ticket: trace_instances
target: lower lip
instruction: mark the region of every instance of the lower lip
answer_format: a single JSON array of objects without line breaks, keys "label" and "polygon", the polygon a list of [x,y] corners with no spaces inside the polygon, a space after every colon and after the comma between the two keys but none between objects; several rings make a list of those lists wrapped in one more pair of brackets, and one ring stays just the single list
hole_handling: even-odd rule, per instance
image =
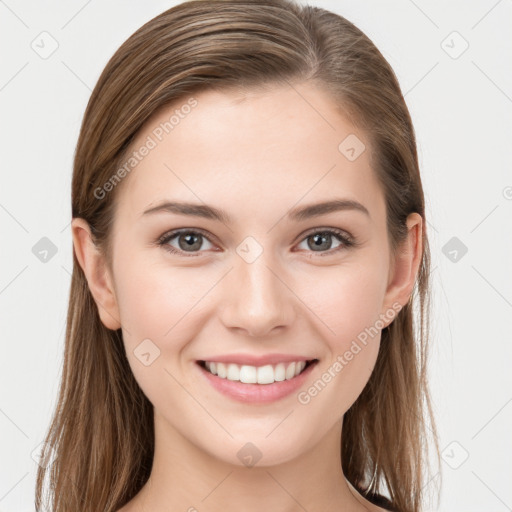
[{"label": "lower lip", "polygon": [[264,403],[273,402],[283,398],[298,390],[308,377],[318,362],[316,361],[311,364],[300,374],[291,379],[272,383],[273,384],[253,384],[243,383],[239,381],[233,381],[214,375],[197,363],[197,365],[210,384],[218,391],[226,396],[241,402],[248,403]]}]

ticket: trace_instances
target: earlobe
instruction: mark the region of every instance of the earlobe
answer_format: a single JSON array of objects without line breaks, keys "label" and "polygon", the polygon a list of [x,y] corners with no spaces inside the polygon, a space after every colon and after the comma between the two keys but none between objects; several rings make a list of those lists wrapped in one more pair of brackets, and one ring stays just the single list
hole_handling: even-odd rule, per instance
[{"label": "earlobe", "polygon": [[384,302],[385,307],[388,309],[398,304],[402,307],[406,305],[411,296],[421,261],[423,246],[422,236],[423,228],[423,218],[417,213],[411,213],[408,217],[406,223],[407,223],[408,233],[407,237],[397,249],[397,253],[393,259],[389,274],[388,285]]},{"label": "earlobe", "polygon": [[109,329],[116,330],[121,327],[119,312],[114,289],[112,283],[112,278],[109,274],[104,257],[93,242],[89,225],[83,218],[74,218],[71,223],[72,229],[73,244],[76,257],[86,277],[90,291],[98,308],[98,313],[103,324]]}]

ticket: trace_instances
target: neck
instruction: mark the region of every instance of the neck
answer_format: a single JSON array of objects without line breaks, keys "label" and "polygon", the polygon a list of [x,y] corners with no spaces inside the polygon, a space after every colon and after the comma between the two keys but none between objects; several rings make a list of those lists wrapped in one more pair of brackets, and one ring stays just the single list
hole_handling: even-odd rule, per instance
[{"label": "neck", "polygon": [[228,463],[210,455],[170,426],[163,417],[155,413],[155,453],[150,479],[133,501],[133,512],[161,512],[170,510],[222,512],[240,511],[257,512],[264,510],[279,510],[285,512],[313,510],[356,512],[368,510],[361,498],[345,479],[341,464],[341,431],[342,417],[333,427],[309,452],[300,453],[297,457],[279,464],[266,466],[255,465],[250,467]]}]

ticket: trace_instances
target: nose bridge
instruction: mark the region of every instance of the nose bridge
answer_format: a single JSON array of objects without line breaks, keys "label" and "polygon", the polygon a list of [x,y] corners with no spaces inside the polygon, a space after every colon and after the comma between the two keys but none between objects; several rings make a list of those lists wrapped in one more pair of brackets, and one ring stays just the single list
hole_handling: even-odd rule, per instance
[{"label": "nose bridge", "polygon": [[[249,243],[247,247],[242,243],[238,249],[233,271],[230,275],[227,291],[224,297],[225,302],[223,321],[226,327],[234,327],[246,330],[252,336],[263,336],[271,332],[274,328],[291,324],[293,317],[293,295],[284,283],[285,279],[279,275],[280,271],[275,262],[270,256],[270,252],[263,251],[254,259],[256,248]],[[244,248],[249,250],[244,252]]]}]

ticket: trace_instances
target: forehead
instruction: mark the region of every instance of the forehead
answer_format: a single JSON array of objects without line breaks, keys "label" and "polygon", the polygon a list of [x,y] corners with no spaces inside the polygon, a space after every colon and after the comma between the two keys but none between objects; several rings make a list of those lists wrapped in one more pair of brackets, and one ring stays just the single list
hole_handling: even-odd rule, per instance
[{"label": "forehead", "polygon": [[[124,180],[119,200],[119,215],[131,216],[133,220],[149,207],[164,200],[204,202],[230,211],[262,215],[261,200],[265,201],[267,213],[275,218],[277,212],[270,205],[287,209],[301,202],[306,203],[340,197],[357,200],[378,215],[384,207],[382,194],[370,165],[370,146],[365,134],[355,128],[324,92],[310,85],[293,85],[249,92],[205,91],[181,99],[161,109],[150,118],[131,145],[130,152],[139,151],[138,163]],[[141,151],[144,146],[150,150]]]}]

